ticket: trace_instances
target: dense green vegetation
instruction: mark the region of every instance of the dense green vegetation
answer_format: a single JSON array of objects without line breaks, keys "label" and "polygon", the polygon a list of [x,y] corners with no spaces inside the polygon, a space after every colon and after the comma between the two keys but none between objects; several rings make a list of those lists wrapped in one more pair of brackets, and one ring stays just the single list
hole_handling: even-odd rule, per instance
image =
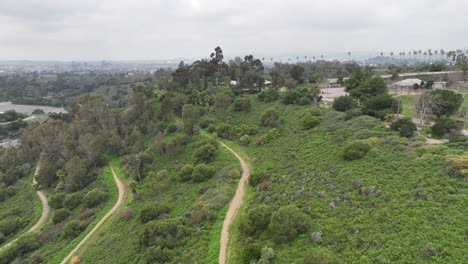
[{"label": "dense green vegetation", "polygon": [[[463,263],[466,257],[467,140],[458,134],[450,137],[450,144],[431,145],[415,133],[416,127],[409,119],[400,119],[396,116],[405,109],[405,103],[389,95],[383,79],[356,65],[306,65],[277,64],[266,72],[261,60],[250,55],[225,63],[222,51],[218,46],[209,58],[187,65],[182,62],[169,78],[135,80],[127,100],[109,105],[103,97],[87,95],[68,105],[68,115],[58,115],[41,124],[34,124],[21,133],[21,144],[18,148],[0,149],[0,191],[7,205],[23,198],[24,193],[10,194],[14,188],[27,189],[20,186],[30,173],[32,164],[39,160],[41,165],[37,179],[39,188],[44,188],[53,211],[50,221],[37,233],[23,236],[8,249],[0,253],[0,263],[59,263],[112,207],[118,197],[108,162],[110,161],[130,192],[124,204],[77,253],[83,263],[217,263],[220,246],[220,233],[226,211],[241,173],[237,159],[216,140],[223,140],[250,163],[251,173],[244,204],[230,229],[230,263]],[[431,129],[445,135],[459,129],[451,118],[461,105],[460,97],[454,93],[434,90],[436,124]],[[350,96],[337,98],[333,106],[322,104],[317,82],[331,73],[350,77],[345,83]],[[0,225],[0,231],[10,239],[33,220],[25,216],[29,211],[27,207],[16,215],[7,211]],[[272,79],[272,88],[265,89],[264,79]],[[287,87],[283,93],[274,88]],[[237,79],[237,85],[227,85]],[[127,108],[112,108],[126,104]],[[331,69],[340,69],[340,74]]]}]

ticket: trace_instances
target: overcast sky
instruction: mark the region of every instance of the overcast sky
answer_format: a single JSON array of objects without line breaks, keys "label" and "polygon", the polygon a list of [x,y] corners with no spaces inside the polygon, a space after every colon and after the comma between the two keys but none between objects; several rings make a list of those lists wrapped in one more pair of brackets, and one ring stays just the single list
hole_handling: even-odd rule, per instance
[{"label": "overcast sky", "polygon": [[208,55],[215,46],[221,46],[228,57],[250,53],[259,56],[278,56],[288,54],[316,56],[322,53],[341,51],[392,51],[397,52],[418,49],[451,49],[468,47],[468,0],[462,0],[298,0],[231,0],[67,0],[0,0],[0,60],[22,59],[37,60],[99,60],[103,59],[124,60],[142,59],[147,60],[181,57],[198,57]]}]

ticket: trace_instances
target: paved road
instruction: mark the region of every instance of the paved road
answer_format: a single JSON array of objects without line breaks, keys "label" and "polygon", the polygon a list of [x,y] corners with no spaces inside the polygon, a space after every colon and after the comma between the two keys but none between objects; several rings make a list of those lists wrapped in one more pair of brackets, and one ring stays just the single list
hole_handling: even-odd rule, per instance
[{"label": "paved road", "polygon": [[110,216],[116,212],[116,211],[123,203],[125,195],[125,188],[123,183],[121,179],[117,177],[117,176],[113,168],[111,163],[109,163],[113,177],[115,181],[118,188],[118,193],[119,193],[117,201],[113,207],[94,227],[79,243],[64,259],[60,264],[64,264],[68,263],[68,262],[77,251],[97,230]]},{"label": "paved road", "polygon": [[227,245],[228,245],[229,233],[229,228],[236,216],[242,204],[245,193],[245,186],[247,182],[250,175],[250,169],[246,162],[234,151],[229,147],[223,143],[224,142],[219,141],[220,144],[234,154],[239,161],[241,165],[242,169],[242,174],[235,194],[229,205],[229,207],[223,223],[221,234],[220,245],[219,264],[225,264],[229,253]]}]

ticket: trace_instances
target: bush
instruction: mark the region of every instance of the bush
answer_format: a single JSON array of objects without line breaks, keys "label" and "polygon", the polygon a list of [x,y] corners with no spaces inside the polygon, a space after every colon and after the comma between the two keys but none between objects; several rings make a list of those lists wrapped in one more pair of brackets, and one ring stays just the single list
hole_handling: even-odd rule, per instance
[{"label": "bush", "polygon": [[249,98],[236,98],[233,104],[233,110],[237,112],[243,111],[245,112],[249,112],[251,108],[251,103]]},{"label": "bush", "polygon": [[216,122],[212,119],[205,118],[201,119],[200,123],[200,127],[203,129],[207,128],[211,125],[215,123]]},{"label": "bush", "polygon": [[247,146],[250,142],[250,139],[248,135],[244,135],[240,137],[240,141],[243,145]]},{"label": "bush", "polygon": [[86,208],[91,208],[96,207],[102,203],[107,199],[107,195],[105,193],[98,189],[94,189],[92,190],[86,194],[83,200],[83,203]]},{"label": "bush", "polygon": [[190,229],[182,224],[176,219],[166,219],[158,221],[151,221],[142,226],[141,230],[139,235],[141,244],[144,248],[152,246],[156,247],[172,249],[176,247],[180,243],[184,241],[182,240],[190,234]]},{"label": "bush", "polygon": [[49,203],[50,207],[54,209],[58,209],[63,208],[64,200],[66,195],[63,193],[59,193],[52,195],[50,199],[49,198]]},{"label": "bush", "polygon": [[335,98],[335,99],[332,106],[336,111],[344,112],[349,110],[353,108],[355,105],[354,101],[351,97],[347,96],[342,96]]},{"label": "bush", "polygon": [[[379,95],[371,97],[364,105],[363,109],[363,113],[372,116],[379,118],[383,121],[388,114],[396,113],[397,111],[398,101],[389,95],[387,94],[381,94],[383,95]],[[400,106],[400,110],[401,112],[401,108]]]},{"label": "bush", "polygon": [[299,103],[299,99],[304,96],[296,89],[291,89],[293,90],[287,90],[284,94],[282,99],[282,103],[287,105],[292,104],[297,104]]},{"label": "bush", "polygon": [[83,196],[81,193],[77,192],[72,194],[67,195],[64,201],[64,207],[68,209],[72,210],[79,206],[80,205],[83,198]]},{"label": "bush", "polygon": [[270,130],[269,129],[268,133],[264,134],[261,138],[261,145],[264,144],[266,144],[270,142],[275,139],[276,139],[280,136],[279,131],[277,128],[274,128]]},{"label": "bush", "polygon": [[399,131],[400,136],[404,137],[408,137],[408,138],[413,136],[414,131],[418,130],[417,129],[416,125],[412,122],[410,118],[404,118],[396,121],[391,124],[391,129],[397,131]]},{"label": "bush", "polygon": [[267,178],[266,174],[262,172],[254,172],[250,175],[249,180],[249,184],[253,187],[255,187],[265,179]]},{"label": "bush", "polygon": [[208,126],[207,131],[210,133],[212,133],[216,131],[217,129],[215,125],[212,124]]},{"label": "bush", "polygon": [[194,168],[194,166],[189,164],[187,164],[183,166],[179,173],[179,176],[182,181],[187,181],[191,180]]},{"label": "bush", "polygon": [[304,257],[304,264],[342,264],[341,260],[336,257],[331,251],[325,248],[313,248],[306,253]]},{"label": "bush", "polygon": [[82,223],[78,220],[72,220],[65,224],[65,225],[61,233],[61,236],[64,238],[73,238],[77,236],[85,229],[86,225]]},{"label": "bush", "polygon": [[206,145],[201,146],[196,149],[193,155],[193,159],[194,163],[208,163],[214,160],[216,148],[210,144],[206,144]]},{"label": "bush", "polygon": [[140,213],[140,220],[142,223],[146,223],[152,220],[159,219],[165,214],[167,214],[170,210],[169,205],[165,203],[161,202],[152,202],[154,203],[145,204],[141,210]]},{"label": "bush", "polygon": [[436,120],[435,124],[431,127],[431,131],[433,135],[440,138],[441,137],[445,136],[445,134],[449,133],[452,131],[459,130],[460,128],[456,121],[446,118],[441,118],[437,120]]},{"label": "bush", "polygon": [[205,164],[199,164],[194,168],[192,176],[192,180],[196,182],[200,182],[212,178],[215,172],[213,168],[212,167]]},{"label": "bush", "polygon": [[261,124],[262,126],[271,127],[278,127],[280,122],[279,119],[279,114],[276,110],[272,109],[268,109],[270,110],[266,110],[261,116]]},{"label": "bush", "polygon": [[232,126],[228,124],[224,123],[221,123],[216,129],[217,135],[222,138],[227,139],[231,139],[233,135],[231,128]]},{"label": "bush", "polygon": [[263,231],[267,229],[270,222],[270,218],[272,213],[272,211],[270,207],[266,205],[260,205],[250,209],[245,216],[240,224],[240,229],[243,234],[248,235],[253,235]]},{"label": "bush", "polygon": [[268,90],[260,92],[257,97],[259,101],[264,102],[273,102],[279,99],[280,95],[279,92],[274,89],[268,89]]},{"label": "bush", "polygon": [[8,216],[0,221],[0,233],[1,233],[6,236],[7,236],[13,233],[18,230],[21,226],[20,222],[20,218],[15,216]]},{"label": "bush", "polygon": [[310,224],[310,220],[308,216],[302,212],[296,207],[292,205],[283,206],[273,213],[271,217],[270,222],[268,227],[272,235],[272,239],[277,243],[287,242],[293,239],[300,233],[305,232],[309,228]]},{"label": "bush", "polygon": [[247,245],[242,249],[241,254],[242,263],[256,263],[259,258],[261,258],[261,252],[262,246],[258,243],[252,243]]},{"label": "bush", "polygon": [[306,96],[303,96],[299,98],[298,103],[299,105],[303,105],[302,106],[311,104],[312,102],[310,98]]},{"label": "bush", "polygon": [[358,117],[363,115],[362,110],[359,108],[356,108],[349,110],[345,112],[345,120],[349,120],[353,118]]},{"label": "bush", "polygon": [[308,130],[313,128],[320,124],[321,119],[318,117],[311,114],[305,114],[301,119],[302,130]]},{"label": "bush", "polygon": [[355,160],[359,159],[363,157],[370,151],[371,147],[371,145],[365,141],[360,140],[356,140],[347,144],[344,148],[343,155],[345,159],[350,160]]},{"label": "bush", "polygon": [[52,222],[55,224],[57,224],[63,221],[71,215],[70,211],[64,208],[63,208],[54,212],[52,216]]}]

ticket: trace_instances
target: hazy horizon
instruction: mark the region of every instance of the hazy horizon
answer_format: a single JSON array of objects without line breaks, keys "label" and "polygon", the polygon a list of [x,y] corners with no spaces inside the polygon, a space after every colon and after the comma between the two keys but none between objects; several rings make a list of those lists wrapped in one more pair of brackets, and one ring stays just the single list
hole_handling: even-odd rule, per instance
[{"label": "hazy horizon", "polygon": [[60,1],[56,0],[26,0],[22,1],[4,0],[0,4],[0,61],[22,60],[39,61],[90,61],[111,60],[115,61],[170,60],[177,58],[206,58],[215,46],[222,46],[227,58],[252,54],[259,57],[317,56],[340,52],[365,53],[376,55],[380,52],[393,52],[434,49],[455,49],[467,46],[468,40],[464,27],[468,21],[463,11],[468,9],[468,3],[455,0],[443,1],[401,0],[376,2],[368,0],[339,1],[335,0],[310,2],[306,1],[230,1],[196,0],[159,1],[139,0],[131,2],[103,0],[99,1],[85,0]]}]

